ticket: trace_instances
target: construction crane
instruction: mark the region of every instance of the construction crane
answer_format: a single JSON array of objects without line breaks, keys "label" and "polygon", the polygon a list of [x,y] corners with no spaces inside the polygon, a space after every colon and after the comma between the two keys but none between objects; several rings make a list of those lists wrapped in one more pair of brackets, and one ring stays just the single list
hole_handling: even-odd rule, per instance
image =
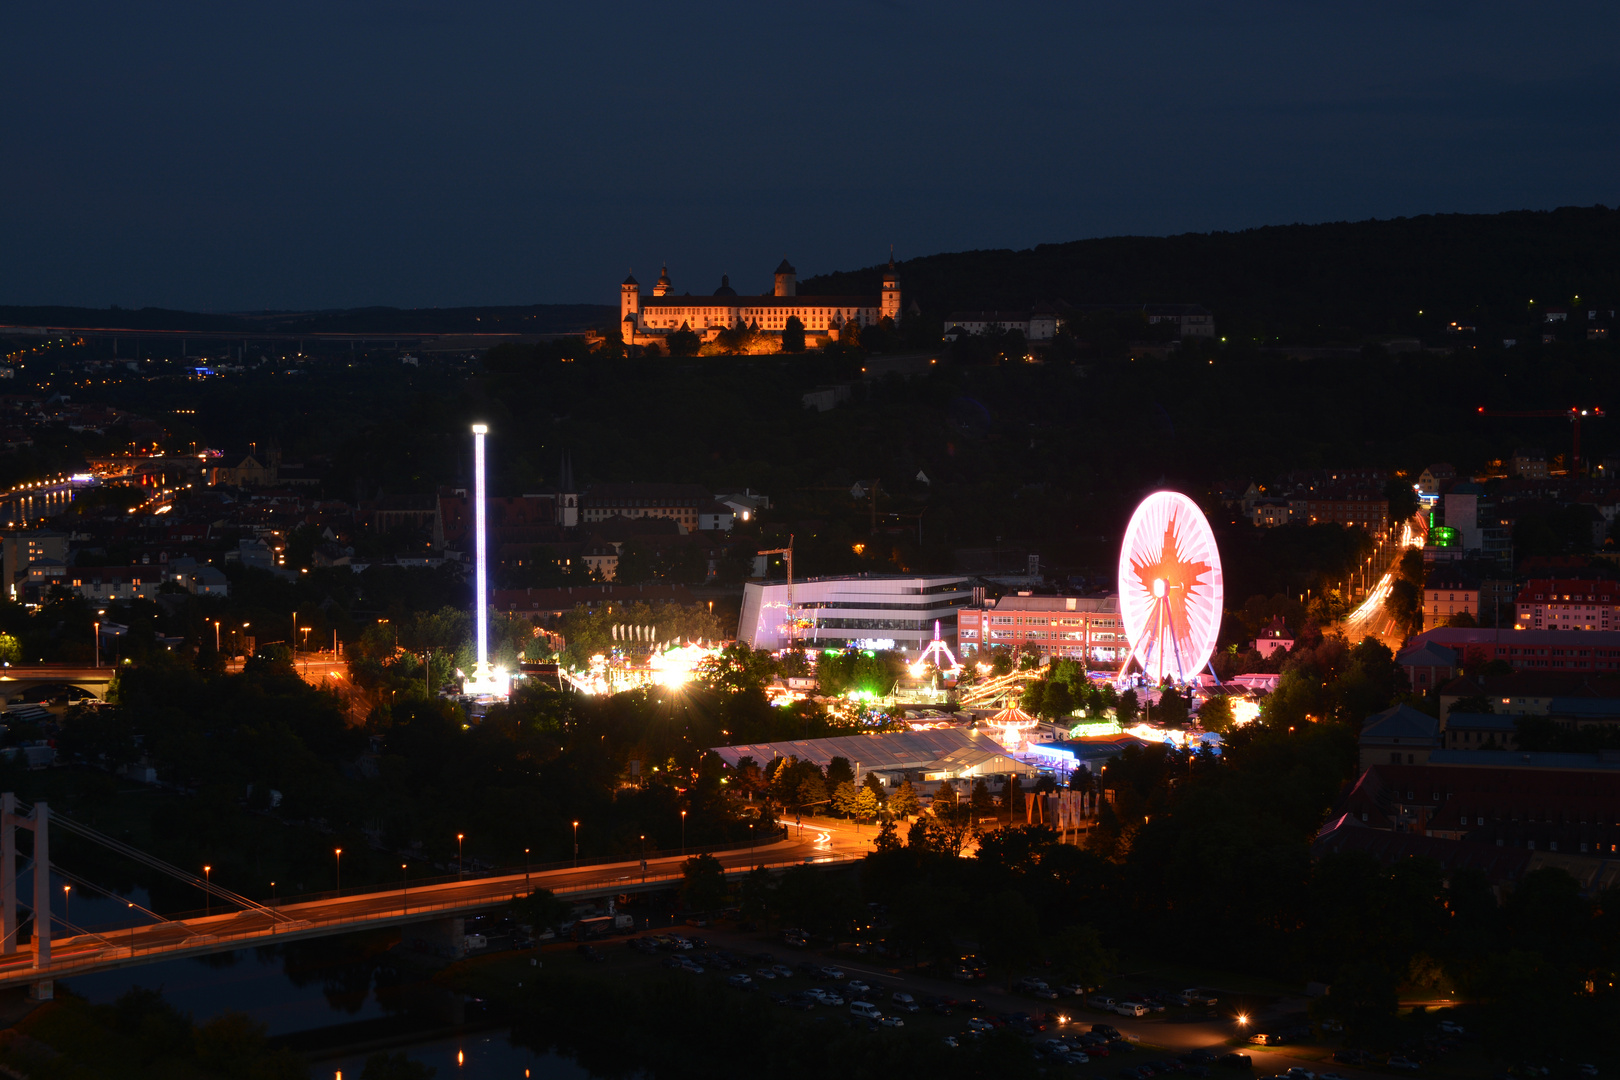
[{"label": "construction crane", "polygon": [[1602,418],[1606,415],[1601,408],[1594,407],[1589,409],[1572,407],[1566,410],[1507,411],[1488,410],[1482,406],[1477,409],[1477,415],[1491,417],[1518,418],[1542,418],[1565,417],[1572,423],[1573,437],[1572,455],[1568,473],[1572,476],[1578,474],[1580,465],[1580,431],[1583,418]]},{"label": "construction crane", "polygon": [[761,550],[755,553],[760,556],[779,554],[784,556],[787,575],[788,649],[793,649],[795,644],[797,618],[794,610],[793,597],[793,537],[791,533],[788,545],[782,548]]}]

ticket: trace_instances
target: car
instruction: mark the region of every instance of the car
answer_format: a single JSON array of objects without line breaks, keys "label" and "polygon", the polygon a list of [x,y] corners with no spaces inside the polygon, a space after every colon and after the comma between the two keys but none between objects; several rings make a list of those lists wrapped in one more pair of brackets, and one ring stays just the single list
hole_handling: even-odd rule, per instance
[{"label": "car", "polygon": [[1076,983],[1067,983],[1058,987],[1058,992],[1065,996],[1076,996],[1084,993],[1086,989],[1082,984]]},{"label": "car", "polygon": [[746,973],[739,973],[728,976],[726,981],[727,985],[738,988],[748,988],[752,986],[752,980]]},{"label": "car", "polygon": [[773,964],[770,968],[779,978],[790,978],[793,974],[793,970],[785,965],[777,964]]},{"label": "car", "polygon": [[1211,1050],[1199,1048],[1182,1055],[1178,1060],[1184,1064],[1191,1065],[1206,1065],[1214,1063],[1219,1057]]},{"label": "car", "polygon": [[1045,981],[1038,978],[1030,977],[1024,977],[1015,984],[1015,990],[1025,992],[1040,989],[1047,989],[1048,985]]},{"label": "car", "polygon": [[770,968],[766,967],[762,967],[755,970],[754,976],[761,979],[774,981],[778,975]]},{"label": "car", "polygon": [[1091,1061],[1091,1057],[1087,1053],[1075,1050],[1071,1050],[1058,1058],[1062,1063],[1070,1065],[1082,1065],[1087,1064]]},{"label": "car", "polygon": [[1144,1016],[1151,1010],[1145,1004],[1121,1001],[1114,1006],[1113,1011],[1121,1015],[1137,1018]]},{"label": "car", "polygon": [[1093,1024],[1090,1029],[1091,1033],[1109,1039],[1116,1039],[1121,1038],[1120,1032],[1112,1026],[1107,1024]]},{"label": "car", "polygon": [[695,974],[702,974],[705,970],[702,966],[690,961],[685,961],[680,966],[682,969]]},{"label": "car", "polygon": [[878,1021],[881,1027],[897,1028],[905,1026],[902,1018],[898,1016],[889,1014],[884,1014]]},{"label": "car", "polygon": [[919,1011],[920,1007],[912,995],[900,991],[896,991],[891,994],[890,1002],[896,1008],[908,1012],[914,1013]]},{"label": "car", "polygon": [[1317,1074],[1301,1067],[1291,1067],[1285,1073],[1281,1074],[1286,1080],[1317,1080]]},{"label": "car", "polygon": [[968,1026],[970,1030],[981,1031],[994,1031],[998,1025],[995,1021],[989,1019],[978,1017],[971,1017],[968,1022]]},{"label": "car", "polygon": [[1218,1000],[1215,996],[1204,991],[1193,988],[1181,990],[1173,997],[1183,1005],[1213,1006],[1218,1004]]},{"label": "car", "polygon": [[955,1048],[959,1047],[960,1043],[956,1037],[951,1035],[944,1036],[944,1044],[948,1047]]},{"label": "car", "polygon": [[816,970],[818,974],[823,977],[836,980],[843,980],[846,976],[844,970],[831,966],[823,966]]},{"label": "car", "polygon": [[1110,1039],[1108,1043],[1111,1054],[1129,1053],[1135,1050],[1135,1046],[1124,1038]]},{"label": "car", "polygon": [[1372,1063],[1370,1054],[1364,1050],[1348,1048],[1335,1051],[1332,1055],[1332,1060],[1341,1063],[1355,1065],[1366,1065]]},{"label": "car", "polygon": [[1317,1080],[1348,1080],[1343,1075],[1335,1072],[1318,1073]]},{"label": "car", "polygon": [[1464,1035],[1466,1032],[1464,1027],[1450,1020],[1441,1020],[1438,1025],[1438,1030],[1444,1033],[1454,1035]]},{"label": "car", "polygon": [[1262,1033],[1258,1032],[1250,1036],[1248,1042],[1253,1045],[1271,1046],[1276,1045],[1280,1045],[1284,1042],[1281,1034],[1269,1033]]},{"label": "car", "polygon": [[[859,993],[871,989],[870,985],[859,979],[847,981],[847,986],[849,990]],[[834,978],[839,978],[843,976],[839,975],[833,975],[827,974],[827,977]]]},{"label": "car", "polygon": [[1048,1038],[1037,1045],[1037,1049],[1048,1054],[1058,1054],[1068,1052],[1069,1048],[1065,1043],[1060,1040]]},{"label": "car", "polygon": [[954,1010],[942,1001],[937,1001],[929,1007],[936,1015],[945,1016],[950,1016],[954,1014]]},{"label": "car", "polygon": [[1221,1055],[1217,1062],[1221,1066],[1246,1069],[1252,1068],[1252,1059],[1249,1055],[1234,1051]]},{"label": "car", "polygon": [[1410,1071],[1418,1070],[1420,1066],[1418,1062],[1410,1058],[1403,1055],[1392,1055],[1386,1063],[1388,1068]]}]

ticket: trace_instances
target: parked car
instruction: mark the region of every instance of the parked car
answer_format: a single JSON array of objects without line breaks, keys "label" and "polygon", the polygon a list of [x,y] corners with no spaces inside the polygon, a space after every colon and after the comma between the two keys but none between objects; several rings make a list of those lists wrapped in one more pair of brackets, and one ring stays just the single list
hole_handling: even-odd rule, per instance
[{"label": "parked car", "polygon": [[997,1026],[995,1022],[986,1018],[976,1017],[971,1017],[968,1022],[968,1029],[976,1031],[993,1031]]},{"label": "parked car", "polygon": [[1100,1036],[1107,1039],[1118,1039],[1122,1037],[1120,1032],[1112,1026],[1107,1024],[1093,1024],[1090,1029],[1092,1034]]},{"label": "parked car", "polygon": [[[848,981],[846,985],[848,989],[857,993],[865,991],[871,988],[869,984],[858,979]],[[824,969],[823,974],[831,978],[838,978],[842,975],[831,975]]]},{"label": "parked car", "polygon": [[1082,1065],[1087,1064],[1091,1061],[1091,1057],[1087,1053],[1075,1050],[1072,1050],[1062,1055],[1059,1059],[1065,1064],[1072,1065]]},{"label": "parked car", "polygon": [[944,1043],[947,1047],[956,1048],[960,1045],[956,1037],[951,1035],[944,1036]]},{"label": "parked car", "polygon": [[905,1026],[902,1018],[896,1015],[884,1014],[878,1021],[881,1027],[897,1028]]},{"label": "parked car", "polygon": [[850,1004],[849,1011],[852,1016],[869,1020],[879,1020],[883,1017],[881,1012],[872,1002],[856,1001]]},{"label": "parked car", "polygon": [[823,977],[836,980],[842,980],[846,977],[844,971],[836,967],[830,966],[823,966],[818,969],[818,973]]},{"label": "parked car", "polygon": [[1464,1027],[1449,1020],[1441,1020],[1438,1025],[1438,1029],[1444,1033],[1454,1035],[1462,1035],[1466,1033]]},{"label": "parked car", "polygon": [[1227,1067],[1247,1069],[1252,1068],[1252,1059],[1249,1055],[1238,1052],[1228,1052],[1219,1058],[1217,1064]]},{"label": "parked car", "polygon": [[1113,1011],[1121,1015],[1132,1017],[1143,1017],[1149,1010],[1148,1006],[1140,1003],[1120,1001],[1115,1004]]},{"label": "parked car", "polygon": [[1084,1004],[1089,1007],[1112,1013],[1117,1003],[1116,999],[1111,996],[1103,994],[1091,994],[1084,999]]},{"label": "parked car", "polygon": [[1218,1004],[1218,998],[1204,991],[1193,988],[1178,991],[1174,998],[1184,1005],[1213,1006]]},{"label": "parked car", "polygon": [[746,973],[738,973],[729,976],[726,981],[727,985],[738,988],[748,988],[753,985],[752,980]]},{"label": "parked car", "polygon": [[904,1011],[914,1013],[919,1011],[920,1007],[914,998],[908,993],[896,991],[891,994],[891,1004],[895,1007]]},{"label": "parked car", "polygon": [[1403,1055],[1392,1055],[1386,1063],[1388,1068],[1410,1071],[1414,1071],[1420,1069],[1420,1064],[1415,1060]]},{"label": "parked car", "polygon": [[1212,1050],[1199,1048],[1182,1055],[1179,1059],[1183,1064],[1192,1065],[1206,1065],[1214,1063],[1219,1057]]},{"label": "parked car", "polygon": [[1284,1042],[1281,1034],[1267,1033],[1260,1033],[1258,1032],[1250,1036],[1249,1043],[1255,1045],[1269,1046],[1280,1045]]}]

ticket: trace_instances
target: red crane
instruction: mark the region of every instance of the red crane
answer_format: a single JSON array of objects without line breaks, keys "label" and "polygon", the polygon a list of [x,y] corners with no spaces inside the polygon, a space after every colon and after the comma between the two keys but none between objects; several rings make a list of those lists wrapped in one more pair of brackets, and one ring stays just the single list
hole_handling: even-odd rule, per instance
[{"label": "red crane", "polygon": [[1487,410],[1484,406],[1477,408],[1477,413],[1482,416],[1518,418],[1536,418],[1565,417],[1572,423],[1573,437],[1573,444],[1569,475],[1578,475],[1580,462],[1580,429],[1583,418],[1601,418],[1606,415],[1601,408],[1580,408],[1574,407],[1564,410],[1506,411]]}]

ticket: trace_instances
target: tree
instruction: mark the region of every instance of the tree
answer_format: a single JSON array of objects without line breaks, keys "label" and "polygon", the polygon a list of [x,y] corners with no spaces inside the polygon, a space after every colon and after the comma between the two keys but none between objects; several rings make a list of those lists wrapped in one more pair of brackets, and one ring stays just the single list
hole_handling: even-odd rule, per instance
[{"label": "tree", "polygon": [[1173,728],[1182,728],[1186,726],[1189,713],[1191,692],[1183,693],[1170,686],[1161,690],[1159,702],[1152,712],[1153,719],[1162,726]]},{"label": "tree", "polygon": [[789,316],[784,323],[781,334],[783,351],[793,353],[804,352],[806,347],[805,326],[797,316]]},{"label": "tree", "polygon": [[852,766],[847,758],[840,756],[834,756],[829,759],[825,773],[828,787],[835,790],[846,783],[853,783],[855,776]]},{"label": "tree", "polygon": [[851,815],[859,820],[870,820],[877,816],[881,808],[879,800],[875,792],[869,787],[863,785],[859,790],[850,808]]},{"label": "tree", "polygon": [[684,322],[678,330],[671,333],[666,337],[665,343],[671,356],[696,356],[702,343],[701,336],[691,330],[688,324]]},{"label": "tree", "polygon": [[1053,962],[1066,977],[1087,987],[1099,986],[1117,969],[1118,953],[1103,946],[1101,935],[1094,927],[1087,924],[1067,927],[1058,937],[1053,948]]},{"label": "tree", "polygon": [[934,793],[930,808],[953,807],[958,803],[958,797],[954,785],[948,780],[943,780]]},{"label": "tree", "polygon": [[1123,726],[1131,724],[1135,722],[1139,708],[1137,695],[1135,689],[1129,689],[1120,695],[1116,710],[1116,716],[1119,723]]},{"label": "tree", "polygon": [[1032,957],[1039,946],[1039,927],[1036,914],[1019,892],[1008,890],[990,896],[979,909],[981,918],[978,935],[981,949],[990,964],[1002,968],[1010,989],[1020,967]]},{"label": "tree", "polygon": [[1234,720],[1231,698],[1223,693],[1212,697],[1201,706],[1197,714],[1198,721],[1204,730],[1218,734],[1224,734],[1232,728]]},{"label": "tree", "polygon": [[858,797],[857,790],[852,782],[846,780],[837,785],[832,796],[832,808],[839,814],[846,817],[853,815]]},{"label": "tree", "polygon": [[1060,721],[1069,717],[1078,705],[1068,682],[1054,679],[1045,681],[1045,688],[1041,703],[1040,715],[1052,720]]},{"label": "tree", "polygon": [[828,802],[827,786],[819,771],[819,769],[805,774],[799,782],[796,792],[795,805],[801,809]]},{"label": "tree", "polygon": [[976,814],[991,813],[994,809],[994,798],[983,777],[976,779],[971,792],[970,805]]},{"label": "tree", "polygon": [[1476,620],[1472,614],[1466,611],[1462,611],[1453,614],[1448,618],[1447,626],[1462,628],[1473,628],[1478,625]]},{"label": "tree", "polygon": [[713,855],[703,854],[689,858],[683,866],[683,883],[680,890],[681,900],[686,909],[694,911],[709,911],[721,907],[725,893],[725,882],[722,864]]},{"label": "tree", "polygon": [[890,853],[900,850],[902,846],[898,836],[898,831],[893,819],[887,819],[881,824],[878,836],[874,842],[874,851],[878,853]]},{"label": "tree", "polygon": [[920,811],[920,800],[909,780],[903,780],[896,792],[889,800],[888,807],[890,814],[899,819],[907,820]]}]

